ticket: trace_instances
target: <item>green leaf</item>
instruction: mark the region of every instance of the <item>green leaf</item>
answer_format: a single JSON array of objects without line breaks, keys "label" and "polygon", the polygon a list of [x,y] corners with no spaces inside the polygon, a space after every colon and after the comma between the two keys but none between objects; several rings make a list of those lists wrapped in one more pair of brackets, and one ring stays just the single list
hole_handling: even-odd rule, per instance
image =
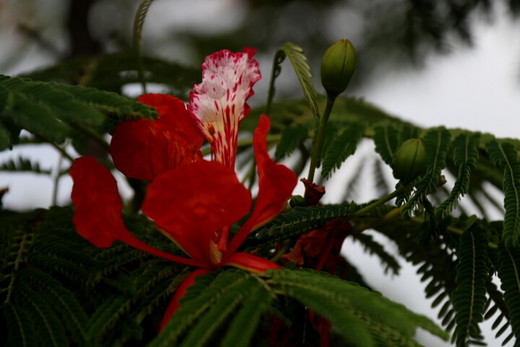
[{"label": "green leaf", "polygon": [[5,303],[0,309],[3,313],[7,327],[7,332],[6,347],[16,347],[20,346],[25,347],[38,346],[37,342],[35,339],[36,335],[33,328],[33,318],[24,310],[20,307],[12,303]]},{"label": "green leaf", "polygon": [[22,281],[15,281],[15,286],[17,294],[17,300],[19,304],[23,302],[23,306],[27,311],[35,325],[36,331],[42,345],[59,347],[69,345],[69,343],[62,323],[47,301],[38,293]]},{"label": "green leaf", "polygon": [[504,292],[504,298],[510,317],[509,321],[517,341],[520,341],[520,248],[515,248],[509,249],[501,245],[499,251],[500,265],[498,269],[498,274],[502,283],[501,288]]},{"label": "green leaf", "polygon": [[468,192],[470,184],[470,176],[473,169],[477,166],[479,157],[478,148],[480,134],[460,134],[453,142],[453,162],[458,168],[458,174],[453,188],[448,197],[441,205],[436,208],[435,213],[436,216],[445,217],[451,212],[460,198],[462,196]]},{"label": "green leaf", "polygon": [[380,155],[384,162],[390,166],[392,166],[394,161],[393,157],[400,145],[399,137],[399,133],[397,129],[392,126],[387,124],[386,126],[375,126],[373,140],[374,141],[376,150]]},{"label": "green leaf", "polygon": [[[34,134],[47,139],[52,142],[60,144],[65,140],[66,134],[71,132],[72,129],[67,125],[59,121],[54,115],[49,107],[38,102],[33,102],[26,96],[22,94],[16,93],[10,90],[2,84],[0,84],[0,110],[2,114],[1,123],[9,122],[19,128],[25,129]],[[1,150],[6,148],[0,148]]]},{"label": "green leaf", "polygon": [[92,315],[89,320],[87,333],[89,340],[94,343],[99,343],[103,335],[107,333],[111,329],[119,322],[123,319],[124,315],[130,311],[132,305],[133,299],[124,295],[111,295],[106,297],[104,302],[96,307],[96,311]]},{"label": "green leaf", "polygon": [[352,206],[347,204],[335,205],[315,206],[303,207],[298,206],[291,209],[287,212],[279,215],[267,225],[259,229],[254,235],[249,237],[243,244],[243,249],[251,246],[256,247],[260,244],[265,245],[273,245],[280,241],[301,235],[309,231],[322,227],[332,220],[339,218],[346,218],[352,214]]},{"label": "green leaf", "polygon": [[290,154],[302,144],[304,140],[308,139],[308,132],[307,127],[301,124],[295,124],[294,126],[290,126],[284,129],[281,136],[281,139],[276,148],[275,155],[275,160],[279,161]]},{"label": "green leaf", "polygon": [[502,239],[506,247],[510,248],[514,248],[519,245],[520,229],[520,163],[517,152],[513,145],[509,142],[492,140],[485,145],[488,153],[496,166],[504,169],[503,185],[505,214],[504,221],[504,225]]},{"label": "green leaf", "polygon": [[[210,339],[214,341],[216,337],[212,337],[214,333],[224,322],[229,321],[231,315],[235,310],[248,296],[253,295],[259,290],[261,283],[255,278],[248,276],[247,280],[237,282],[233,285],[227,287],[226,291],[222,293],[214,302],[209,309],[197,322],[189,331],[181,346],[191,347],[192,346],[204,346]],[[230,330],[232,328],[240,328],[240,325],[232,325],[227,328],[228,334],[234,335],[243,331]],[[256,318],[256,322],[252,321],[249,323],[255,323],[252,327],[253,331],[248,334],[250,338],[260,320]],[[247,321],[252,317],[246,316],[243,318]],[[270,297],[261,297],[269,302]],[[241,342],[249,345],[248,340]],[[252,312],[247,309],[246,313]]]},{"label": "green leaf", "polygon": [[[34,80],[59,82],[67,84],[89,87],[120,93],[124,92],[124,87],[130,85],[141,82],[137,67],[138,61],[134,50],[100,55],[74,57],[60,61],[55,65],[40,71],[33,72],[25,76]],[[185,100],[193,86],[200,78],[200,67],[186,67],[176,63],[152,57],[141,56],[141,58],[147,82],[157,84],[165,91],[161,92],[173,95]]]},{"label": "green leaf", "polygon": [[333,325],[335,330],[352,345],[361,346],[369,346],[374,344],[375,339],[387,345],[400,345],[413,344],[413,339],[416,327],[420,327],[440,337],[447,339],[447,334],[426,317],[415,314],[404,307],[385,298],[377,293],[360,286],[320,272],[282,269],[277,271],[267,271],[266,275],[272,277],[271,286],[277,286],[287,295],[293,297],[329,320]]},{"label": "green leaf", "polygon": [[[312,76],[310,67],[308,64],[302,48],[297,45],[290,42],[285,42],[278,51],[283,53],[284,55],[288,57],[302,87],[305,98],[306,99],[312,113],[317,118],[319,118],[319,111],[317,103],[317,94],[312,81]],[[282,58],[279,62],[280,64],[283,60]]]},{"label": "green leaf", "polygon": [[[25,129],[34,134],[42,140],[55,143],[62,143],[66,137],[76,135],[75,131],[79,130],[91,135],[91,133],[99,130],[106,120],[106,115],[123,120],[141,118],[154,118],[158,115],[153,108],[113,93],[98,90],[91,88],[47,82],[32,81],[25,78],[11,78],[7,76],[0,75],[0,112],[2,116],[0,120],[0,150],[10,147],[18,141],[18,135],[14,130]],[[10,138],[8,142],[5,141],[6,137]]]},{"label": "green leaf", "polygon": [[28,159],[21,156],[16,159],[10,159],[4,162],[0,166],[0,171],[12,171],[19,172],[23,171],[35,173],[40,174],[50,175],[52,171],[49,169],[41,169],[39,162],[33,162],[29,159]]},{"label": "green leaf", "polygon": [[[194,324],[198,324],[208,314],[219,319],[224,318],[230,313],[226,309],[219,318],[219,312],[212,310],[222,298],[226,304],[237,304],[234,300],[233,296],[225,295],[230,292],[240,295],[241,291],[252,287],[250,280],[250,275],[246,272],[233,269],[229,270],[220,272],[216,278],[214,273],[208,275],[196,277],[195,284],[190,286],[180,302],[180,306],[162,332],[151,342],[150,346],[165,346],[178,345],[183,337],[186,333],[190,334],[193,330]],[[205,319],[202,326],[203,327],[216,329],[219,324],[215,325],[210,319]],[[203,332],[203,340],[208,339],[207,335]],[[198,336],[194,336],[189,338],[196,340]],[[196,328],[200,331],[203,328]]]},{"label": "green leaf", "polygon": [[62,321],[75,339],[75,342],[82,344],[86,343],[87,338],[85,328],[87,325],[87,317],[83,309],[77,300],[71,292],[61,285],[61,283],[44,272],[31,268],[25,268],[16,272],[16,278],[26,283],[30,284],[37,289],[40,295],[51,304],[54,309],[60,316]]},{"label": "green leaf", "polygon": [[370,234],[362,233],[358,233],[352,235],[353,240],[358,242],[362,244],[366,253],[377,256],[385,267],[384,270],[385,274],[390,270],[393,275],[398,275],[401,267],[398,261],[389,253],[385,249],[381,244],[374,240]]},{"label": "green leaf", "polygon": [[322,154],[322,171],[321,173],[322,177],[329,177],[336,168],[337,170],[348,157],[355,153],[358,144],[364,133],[365,127],[353,124],[347,127],[341,134],[334,139],[328,148],[328,150]]},{"label": "green leaf", "polygon": [[270,305],[274,294],[262,286],[258,286],[257,288],[246,296],[243,301],[240,309],[235,315],[228,328],[228,330],[222,342],[221,346],[240,347],[246,347],[251,345],[250,342],[260,321],[261,316],[270,308]]},{"label": "green leaf", "polygon": [[486,231],[475,224],[472,228],[463,233],[458,250],[458,255],[459,261],[457,268],[456,287],[452,295],[452,300],[453,306],[456,312],[455,316],[456,326],[453,338],[459,346],[466,345],[470,342],[483,339],[479,326],[479,323],[483,321],[484,314],[486,307],[486,290],[485,285],[488,279],[489,274]]}]

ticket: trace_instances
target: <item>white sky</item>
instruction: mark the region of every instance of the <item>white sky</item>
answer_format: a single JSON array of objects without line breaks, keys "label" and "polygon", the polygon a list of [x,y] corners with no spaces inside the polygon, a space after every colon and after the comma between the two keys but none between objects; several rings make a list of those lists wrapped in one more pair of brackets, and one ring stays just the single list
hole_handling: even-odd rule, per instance
[{"label": "white sky", "polygon": [[[475,29],[475,48],[453,47],[453,53],[447,56],[436,56],[428,60],[426,69],[407,73],[400,72],[386,76],[375,83],[355,93],[386,111],[424,126],[444,125],[448,127],[460,127],[472,130],[490,132],[502,137],[520,137],[519,123],[520,99],[520,41],[518,37],[520,27],[510,21],[503,12],[497,19],[493,26],[478,24]],[[383,276],[378,260],[367,256],[347,241],[344,249],[348,258],[362,270],[367,280],[375,289],[383,291],[392,299],[404,302],[411,309],[433,317],[437,314],[429,309],[430,301],[425,301],[423,291],[413,268],[405,267],[400,277],[393,279]],[[46,177],[35,178],[28,175],[11,175],[0,173],[0,187],[9,186],[10,191],[3,199],[6,208],[20,208],[45,207],[49,205],[52,192],[52,181]],[[71,183],[69,178],[65,178],[60,187],[58,203],[64,204],[69,201]],[[447,346],[435,338],[420,335],[422,343],[428,346]],[[42,152],[24,148],[25,155],[36,159],[42,157]],[[50,167],[59,161],[57,155],[52,154],[43,166]],[[14,153],[5,152],[0,154],[0,160]],[[488,343],[492,346],[500,344],[489,337]],[[159,9],[152,6],[151,15]],[[26,66],[33,67],[34,63],[30,60]],[[268,76],[270,71],[263,71],[263,76]],[[226,7],[231,1],[224,1]]]}]

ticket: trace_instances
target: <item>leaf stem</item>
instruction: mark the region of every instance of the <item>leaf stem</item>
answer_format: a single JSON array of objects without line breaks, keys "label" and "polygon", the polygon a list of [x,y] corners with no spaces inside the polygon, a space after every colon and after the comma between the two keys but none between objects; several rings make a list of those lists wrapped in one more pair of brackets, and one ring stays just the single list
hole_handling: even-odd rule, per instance
[{"label": "leaf stem", "polygon": [[23,255],[25,251],[25,247],[27,242],[27,234],[24,233],[22,237],[15,261],[14,262],[14,270],[11,276],[10,282],[8,286],[8,294],[7,292],[6,298],[4,302],[6,304],[10,302],[11,296],[12,294],[15,277],[14,273],[19,269],[21,261],[22,261]]},{"label": "leaf stem", "polygon": [[306,178],[311,182],[313,182],[316,168],[320,159],[321,151],[322,146],[324,141],[324,133],[333,105],[337,97],[328,95],[327,98],[327,102],[325,110],[321,117],[317,134],[314,140],[308,177]]},{"label": "leaf stem", "polygon": [[275,92],[275,81],[281,71],[280,65],[286,57],[285,53],[282,50],[278,50],[275,54],[273,64],[270,80],[267,99],[266,104],[266,114],[269,115],[271,110],[271,107]]},{"label": "leaf stem", "polygon": [[353,214],[353,217],[359,217],[367,213],[381,205],[391,200],[397,196],[401,191],[400,189],[396,189],[395,191],[384,196],[370,204],[364,207],[357,211]]}]

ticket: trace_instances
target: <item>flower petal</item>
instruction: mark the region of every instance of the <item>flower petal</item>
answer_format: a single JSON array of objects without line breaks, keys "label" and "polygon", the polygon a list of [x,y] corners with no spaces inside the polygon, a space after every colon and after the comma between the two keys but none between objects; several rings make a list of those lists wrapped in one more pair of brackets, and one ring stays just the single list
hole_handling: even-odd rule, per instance
[{"label": "flower petal", "polygon": [[189,274],[179,286],[171,300],[165,313],[163,316],[160,326],[160,330],[161,332],[168,323],[173,315],[177,310],[180,306],[180,301],[185,294],[188,288],[195,283],[196,277],[207,274],[212,270],[204,268],[199,268]]},{"label": "flower petal", "polygon": [[245,270],[253,272],[262,273],[267,270],[274,269],[281,269],[281,266],[263,258],[247,253],[237,252],[230,255],[231,256],[223,261],[222,265],[227,265],[236,267]]},{"label": "flower petal", "polygon": [[76,159],[70,169],[70,174],[74,181],[71,197],[76,209],[73,220],[76,227],[77,232],[97,247],[104,248],[110,247],[115,240],[119,240],[120,236],[128,232],[121,219],[122,204],[115,180],[109,171],[93,157],[83,157]]},{"label": "flower petal", "polygon": [[161,258],[187,265],[200,266],[201,264],[191,259],[175,256],[151,247],[138,239],[128,231],[124,224],[121,216],[122,210],[122,202],[118,192],[116,181],[109,171],[93,157],[82,157],[75,160],[69,171],[74,181],[71,197],[76,209],[73,219],[77,232],[94,245],[101,248],[109,248],[117,239],[133,247]]},{"label": "flower petal", "polygon": [[159,227],[163,229],[194,259],[212,266],[220,262],[212,255],[217,237],[217,232],[237,221],[247,213],[250,209],[252,201],[250,193],[239,181],[234,171],[217,162],[199,161],[169,171],[163,174],[150,183],[142,208],[144,213],[156,222]]},{"label": "flower petal", "polygon": [[139,97],[138,101],[156,108],[160,116],[154,121],[145,119],[126,121],[117,125],[112,138],[110,148],[114,163],[119,170],[127,177],[150,180],[163,172],[182,164],[191,162],[201,158],[200,148],[204,139],[186,109],[184,104],[181,100],[169,95],[159,94],[146,94]]},{"label": "flower petal", "polygon": [[297,182],[297,178],[294,172],[282,164],[278,164],[270,158],[267,149],[266,137],[270,127],[270,122],[268,116],[262,115],[254,134],[253,142],[259,179],[259,190],[258,195],[254,209],[250,217],[233,238],[230,244],[228,252],[232,253],[237,250],[240,245],[245,239],[252,229],[266,223],[279,213],[291,195],[294,188]]},{"label": "flower petal", "polygon": [[234,167],[236,154],[239,122],[249,113],[250,109],[246,102],[248,98],[254,94],[252,87],[261,77],[258,63],[253,57],[256,51],[250,48],[245,48],[243,52],[233,53],[228,50],[221,50],[207,57],[202,65],[203,73],[202,83],[195,85],[193,90],[190,94],[190,101],[188,109],[201,131],[212,146],[213,154],[216,160],[229,167]]}]

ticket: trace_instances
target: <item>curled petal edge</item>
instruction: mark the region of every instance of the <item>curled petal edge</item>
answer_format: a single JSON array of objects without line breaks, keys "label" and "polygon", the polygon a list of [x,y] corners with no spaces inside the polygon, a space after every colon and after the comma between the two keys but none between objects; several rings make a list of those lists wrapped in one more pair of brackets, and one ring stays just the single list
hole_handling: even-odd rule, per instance
[{"label": "curled petal edge", "polygon": [[257,200],[252,213],[249,219],[244,224],[230,242],[228,253],[230,254],[235,252],[246,238],[251,231],[263,225],[280,213],[290,196],[297,183],[297,178],[294,172],[282,164],[278,164],[270,158],[267,149],[266,137],[270,127],[270,120],[266,115],[262,115],[256,129],[255,129],[253,142],[258,171],[259,177],[259,190]]}]

